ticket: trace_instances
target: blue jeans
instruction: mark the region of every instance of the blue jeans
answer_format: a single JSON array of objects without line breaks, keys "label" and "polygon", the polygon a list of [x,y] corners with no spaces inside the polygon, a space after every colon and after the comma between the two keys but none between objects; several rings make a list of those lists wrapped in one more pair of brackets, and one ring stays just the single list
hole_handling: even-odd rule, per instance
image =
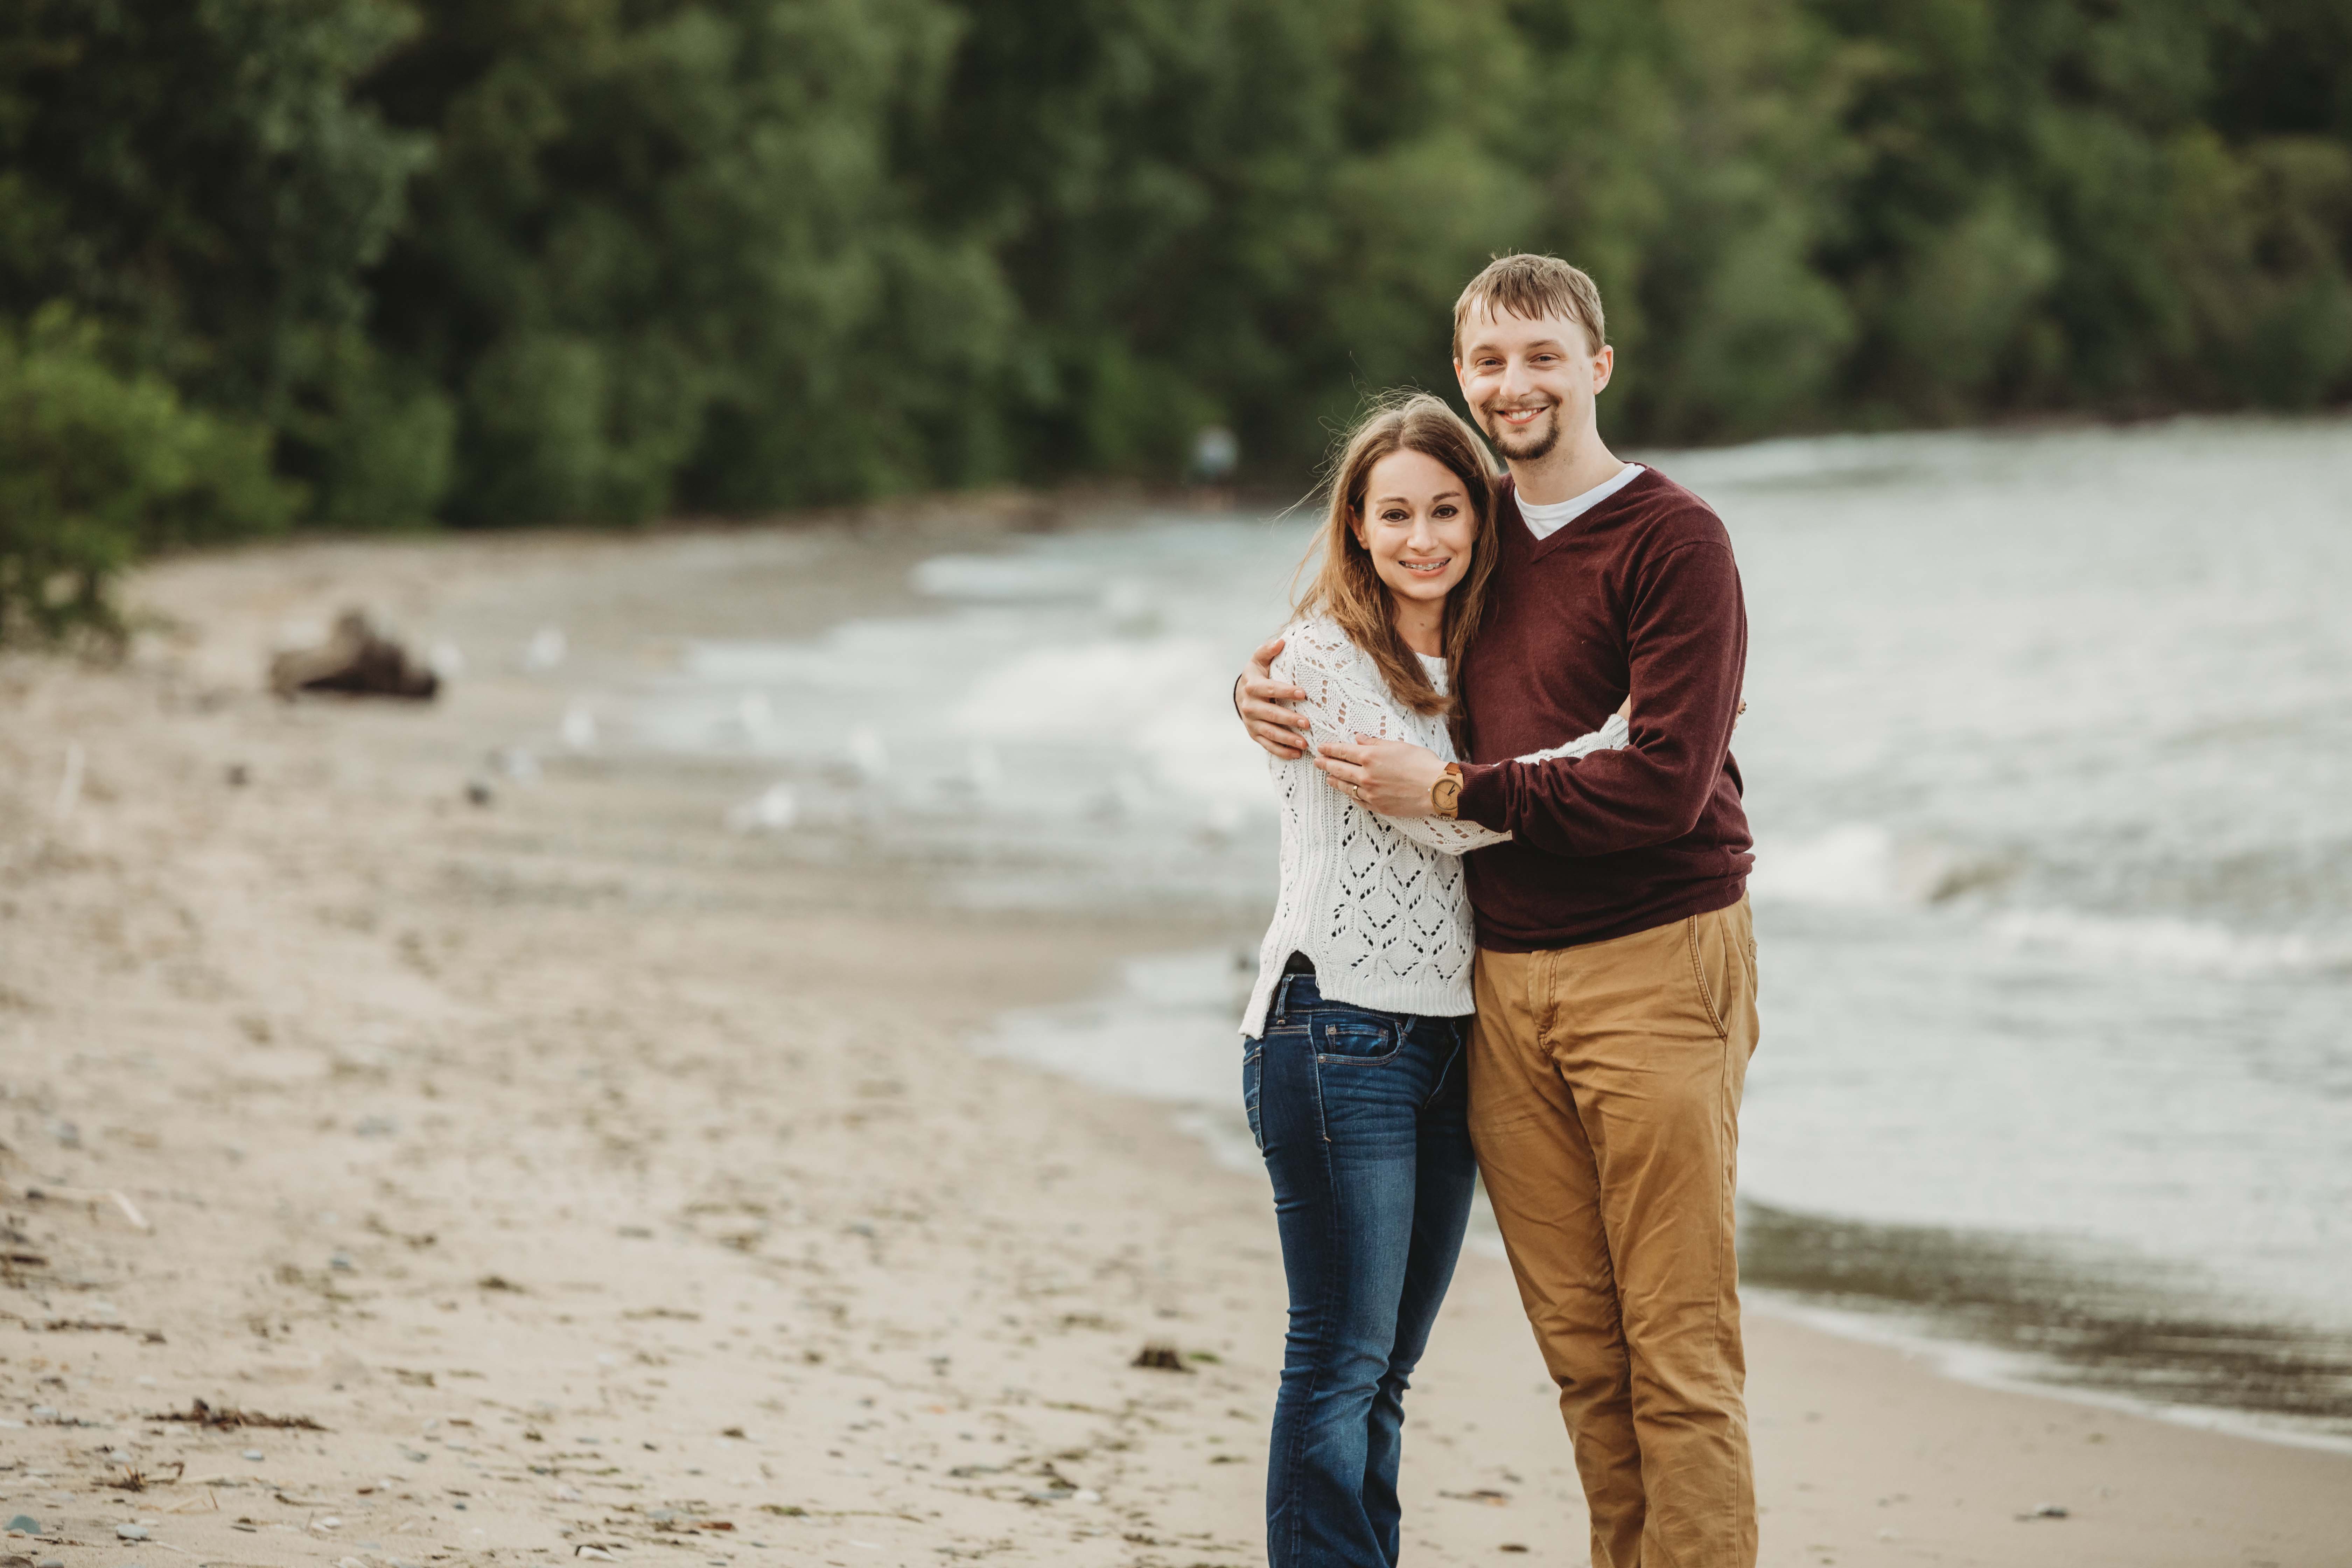
[{"label": "blue jeans", "polygon": [[1272,1177],[1289,1300],[1286,1347],[1273,1427],[1267,1486],[1269,1568],[1392,1568],[1399,1557],[1398,1478],[1404,1393],[1448,1286],[1465,1233],[1475,1178],[1461,1056],[1468,1020],[1393,1014],[1323,1001],[1311,973],[1291,973],[1278,982],[1263,1037],[1244,1042],[1244,1097],[1251,1128]]}]

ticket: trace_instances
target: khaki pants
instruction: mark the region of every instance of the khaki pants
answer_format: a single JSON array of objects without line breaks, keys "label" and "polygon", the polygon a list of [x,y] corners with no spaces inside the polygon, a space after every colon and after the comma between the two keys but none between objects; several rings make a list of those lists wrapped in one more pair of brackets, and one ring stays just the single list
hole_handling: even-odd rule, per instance
[{"label": "khaki pants", "polygon": [[1737,1285],[1734,1204],[1738,1113],[1748,1063],[1758,1039],[1755,951],[1746,899],[1729,908],[1605,942],[1533,953],[1479,952],[1475,978],[1477,1016],[1469,1050],[1470,1129],[1480,1167],[1541,1352],[1556,1384],[1591,1511],[1594,1568],[1751,1568],[1758,1548]]}]

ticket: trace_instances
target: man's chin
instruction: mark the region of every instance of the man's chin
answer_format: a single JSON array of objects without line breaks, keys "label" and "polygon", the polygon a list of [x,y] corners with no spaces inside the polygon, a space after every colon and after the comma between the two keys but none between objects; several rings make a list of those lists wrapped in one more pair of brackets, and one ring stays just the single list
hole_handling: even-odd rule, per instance
[{"label": "man's chin", "polygon": [[1522,436],[1507,432],[1498,432],[1492,437],[1494,447],[1508,462],[1538,461],[1549,456],[1558,445],[1560,432],[1558,418],[1554,417],[1546,421],[1540,433],[1531,433]]}]

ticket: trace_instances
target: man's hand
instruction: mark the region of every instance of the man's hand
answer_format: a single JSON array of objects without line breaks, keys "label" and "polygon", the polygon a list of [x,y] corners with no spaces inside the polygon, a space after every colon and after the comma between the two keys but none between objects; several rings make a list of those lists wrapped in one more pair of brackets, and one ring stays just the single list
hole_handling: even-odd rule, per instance
[{"label": "man's hand", "polygon": [[1444,762],[1424,747],[1358,735],[1356,744],[1328,743],[1321,748],[1315,763],[1335,785],[1377,813],[1399,816],[1426,816],[1432,812],[1431,788],[1444,771]]},{"label": "man's hand", "polygon": [[1251,738],[1272,755],[1283,760],[1294,760],[1305,754],[1307,744],[1304,732],[1310,727],[1308,719],[1279,703],[1304,700],[1307,694],[1297,687],[1274,679],[1269,666],[1285,646],[1285,639],[1277,637],[1258,647],[1249,666],[1234,684],[1234,705]]}]

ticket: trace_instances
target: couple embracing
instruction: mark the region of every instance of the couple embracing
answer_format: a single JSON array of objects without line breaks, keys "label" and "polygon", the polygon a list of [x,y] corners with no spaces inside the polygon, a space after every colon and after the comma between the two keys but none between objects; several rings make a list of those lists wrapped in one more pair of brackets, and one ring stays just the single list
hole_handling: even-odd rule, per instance
[{"label": "couple embracing", "polygon": [[1588,1501],[1596,1568],[1750,1568],[1758,1553],[1733,1237],[1738,1103],[1757,1034],[1755,952],[1745,891],[1750,844],[1728,738],[1740,708],[1747,624],[1728,535],[1707,505],[1655,470],[1618,460],[1599,439],[1594,407],[1614,363],[1592,280],[1561,260],[1519,254],[1489,265],[1456,302],[1454,361],[1465,400],[1510,473],[1497,480],[1475,434],[1438,399],[1420,395],[1381,405],[1351,433],[1333,477],[1318,572],[1292,623],[1236,683],[1236,707],[1274,764],[1283,811],[1281,895],[1244,1025],[1245,1109],[1272,1178],[1291,1305],[1267,1483],[1272,1568],[1394,1568],[1402,1396],[1453,1274],[1477,1175],[1482,1173],[1539,1349],[1556,1385]]}]

